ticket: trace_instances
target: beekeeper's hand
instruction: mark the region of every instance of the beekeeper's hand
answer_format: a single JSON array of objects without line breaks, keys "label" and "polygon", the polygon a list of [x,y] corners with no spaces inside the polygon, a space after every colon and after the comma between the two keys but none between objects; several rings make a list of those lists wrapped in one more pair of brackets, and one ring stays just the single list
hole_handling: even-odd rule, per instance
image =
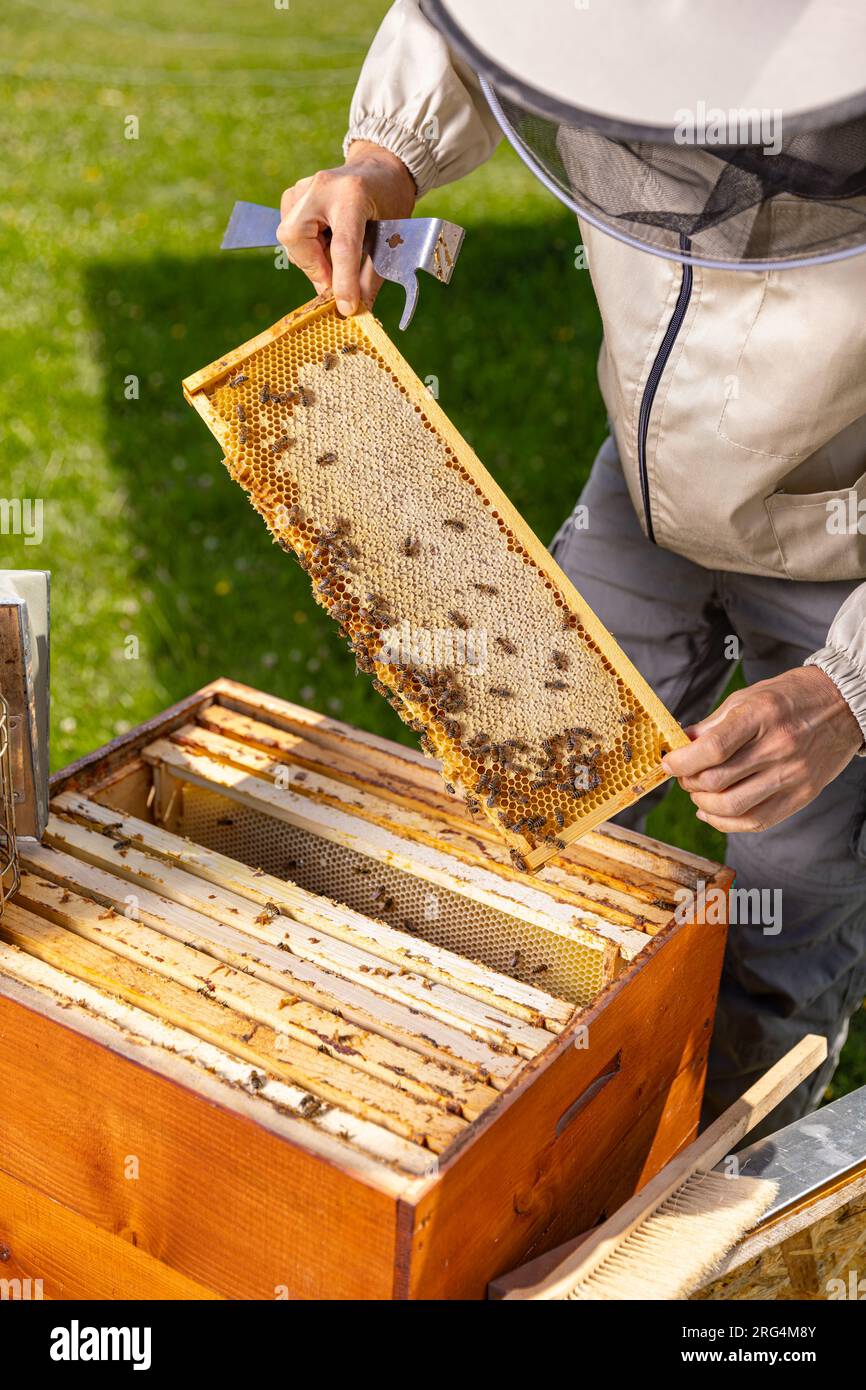
[{"label": "beekeeper's hand", "polygon": [[[412,176],[401,160],[382,147],[363,141],[354,141],[350,147],[346,163],[339,168],[321,171],[286,189],[281,198],[281,223],[277,234],[291,261],[305,273],[319,294],[332,289],[340,312],[348,316],[357,311],[361,300],[371,305],[382,282],[367,259],[361,269],[362,244],[367,221],[408,217],[414,208],[416,189]],[[330,244],[325,233],[330,228]]]},{"label": "beekeeper's hand", "polygon": [[829,677],[817,666],[800,667],[731,694],[712,715],[686,730],[693,742],[664,756],[663,766],[677,778],[698,808],[697,817],[723,832],[758,831],[774,826],[808,804],[849,763],[863,743],[863,735],[847,703]]}]

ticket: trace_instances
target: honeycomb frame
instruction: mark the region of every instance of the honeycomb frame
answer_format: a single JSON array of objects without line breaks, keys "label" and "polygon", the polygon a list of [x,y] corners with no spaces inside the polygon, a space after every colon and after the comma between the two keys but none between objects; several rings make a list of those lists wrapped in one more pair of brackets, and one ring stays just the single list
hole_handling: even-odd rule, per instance
[{"label": "honeycomb frame", "polygon": [[[343,319],[330,295],[317,298],[183,382],[184,394],[222,445],[227,466],[282,548],[294,554],[311,579],[314,597],[346,634],[358,665],[441,763],[447,786],[461,791],[471,811],[487,815],[510,845],[517,868],[533,871],[574,840],[667,780],[660,758],[688,738],[465,442],[369,310]],[[458,677],[450,654],[461,631],[485,636],[485,660],[473,671],[465,660]],[[446,658],[418,647],[417,634],[447,633]],[[395,661],[394,633],[406,636],[411,656]],[[522,650],[517,640],[532,619],[535,636]],[[574,709],[575,693],[591,707]],[[477,683],[493,665],[485,690]]]},{"label": "honeycomb frame", "polygon": [[324,837],[316,831],[230,798],[219,786],[209,788],[177,778],[168,785],[182,788],[176,832],[185,839],[279,878],[285,878],[305,891],[407,933],[407,940],[420,948],[425,941],[510,978],[541,989],[579,1009],[591,1005],[614,976],[619,960],[616,945],[584,925],[566,933],[552,924],[548,927],[464,894],[395,863],[376,858],[360,837],[354,847]]}]

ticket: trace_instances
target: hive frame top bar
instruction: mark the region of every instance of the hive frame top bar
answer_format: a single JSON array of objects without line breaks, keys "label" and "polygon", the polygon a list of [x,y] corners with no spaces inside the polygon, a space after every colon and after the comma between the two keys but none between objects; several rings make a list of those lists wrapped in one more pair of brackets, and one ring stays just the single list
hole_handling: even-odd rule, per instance
[{"label": "hive frame top bar", "polygon": [[[356,744],[375,753],[393,768],[402,770],[400,778],[425,789],[430,805],[441,808],[444,790],[433,796],[433,780],[440,774],[436,763],[415,747],[346,723],[341,719],[263,691],[227,676],[218,676],[184,698],[51,775],[50,792],[52,798],[66,791],[94,793],[138,760],[144,745],[189,721],[210,707],[222,707],[264,720],[278,728],[301,729],[324,748]],[[661,874],[691,888],[701,879],[717,883],[720,872],[730,877],[730,871],[715,861],[616,825],[608,825],[587,835],[586,845],[609,857],[614,850],[613,863],[625,859],[652,874]],[[469,814],[462,802],[454,801],[454,813],[460,821],[470,824]]]},{"label": "hive frame top bar", "polygon": [[[419,408],[495,511],[519,541],[535,566],[549,579],[578,618],[591,641],[630,690],[656,728],[662,741],[672,748],[687,745],[687,737],[550,555],[417,377],[368,308],[363,310],[353,319],[353,325],[396,378],[412,405]],[[331,294],[318,297],[287,316],[267,330],[187,378],[183,384],[184,394],[219,439],[222,427],[208,394],[251,356],[289,334],[296,333],[335,311]],[[657,773],[643,777],[636,792],[634,787],[610,797],[601,807],[587,813],[561,831],[558,839],[567,844],[624,808],[667,778],[659,763]],[[524,852],[527,868],[536,869],[556,852],[556,847],[541,844]]]}]

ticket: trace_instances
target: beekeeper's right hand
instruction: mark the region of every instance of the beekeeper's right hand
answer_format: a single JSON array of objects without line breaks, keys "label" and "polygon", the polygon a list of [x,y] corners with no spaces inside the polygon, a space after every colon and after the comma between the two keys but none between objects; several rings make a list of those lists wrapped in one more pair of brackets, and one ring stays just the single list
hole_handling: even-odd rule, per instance
[{"label": "beekeeper's right hand", "polygon": [[319,294],[332,289],[340,312],[346,316],[356,312],[362,300],[371,305],[382,283],[367,257],[361,266],[363,238],[367,221],[408,217],[414,208],[416,187],[411,174],[400,159],[382,147],[363,141],[353,141],[343,167],[318,172],[286,189],[281,198],[281,223],[277,234],[291,261],[305,273]]}]

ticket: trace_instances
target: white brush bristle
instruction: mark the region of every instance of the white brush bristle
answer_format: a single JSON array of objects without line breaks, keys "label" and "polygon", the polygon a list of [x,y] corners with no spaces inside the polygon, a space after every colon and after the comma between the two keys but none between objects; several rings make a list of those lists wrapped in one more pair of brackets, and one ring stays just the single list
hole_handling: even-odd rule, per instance
[{"label": "white brush bristle", "polygon": [[699,1172],[694,1174],[592,1271],[580,1278],[565,1298],[580,1300],[671,1300],[684,1298],[694,1291],[714,1270],[736,1241],[757,1222],[775,1198],[777,1187],[770,1181]]}]

